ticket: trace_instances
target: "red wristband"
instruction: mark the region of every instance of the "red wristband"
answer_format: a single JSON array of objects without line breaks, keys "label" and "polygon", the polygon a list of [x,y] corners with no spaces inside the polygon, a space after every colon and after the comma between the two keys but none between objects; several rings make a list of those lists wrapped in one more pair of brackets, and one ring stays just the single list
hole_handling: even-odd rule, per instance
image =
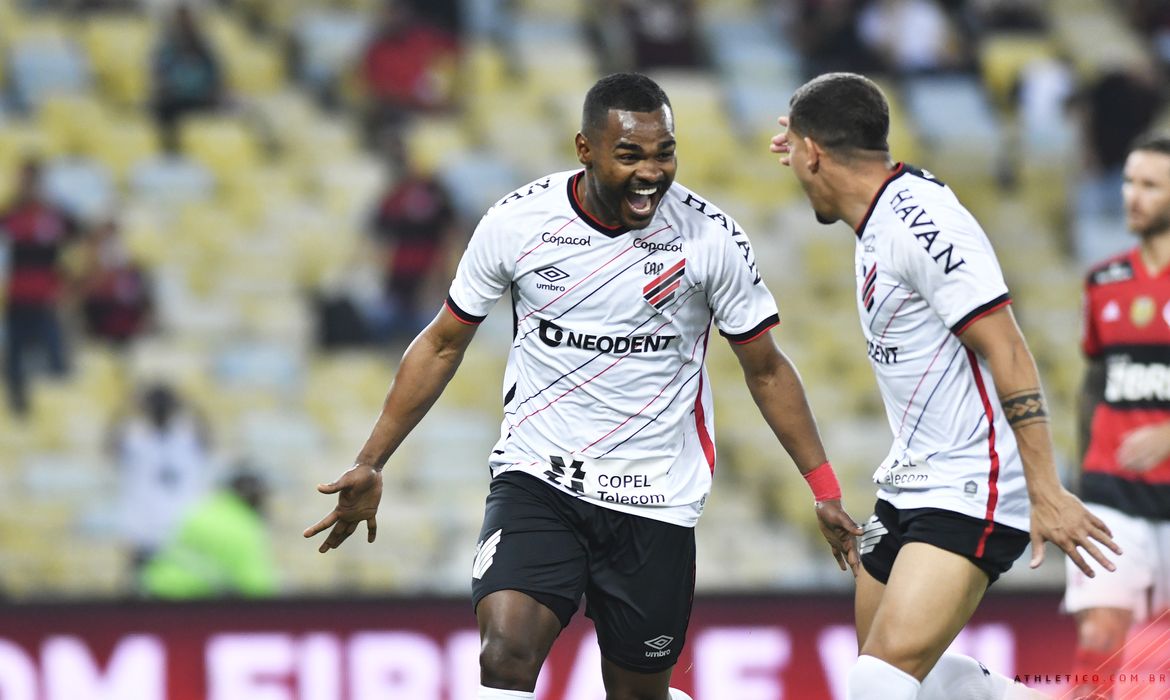
[{"label": "red wristband", "polygon": [[842,494],[840,486],[830,463],[827,461],[812,470],[803,474],[813,493],[816,502],[831,500],[841,500]]}]

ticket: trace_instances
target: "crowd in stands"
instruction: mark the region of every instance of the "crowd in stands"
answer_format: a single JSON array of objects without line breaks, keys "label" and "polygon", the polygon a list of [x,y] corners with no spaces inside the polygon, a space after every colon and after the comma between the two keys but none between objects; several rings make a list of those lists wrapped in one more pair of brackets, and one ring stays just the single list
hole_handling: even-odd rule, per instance
[{"label": "crowd in stands", "polygon": [[[32,507],[43,542],[0,534],[0,596],[125,595],[150,591],[150,580],[194,593],[305,593],[339,585],[365,593],[463,590],[487,476],[484,460],[498,422],[499,389],[478,381],[504,360],[472,349],[461,378],[387,472],[388,520],[376,546],[339,552],[346,576],[319,565],[297,536],[319,507],[311,486],[351,458],[374,417],[402,349],[440,307],[455,263],[477,218],[495,199],[544,171],[576,167],[571,148],[584,89],[604,71],[636,68],[660,77],[679,114],[680,182],[717,195],[747,228],[785,320],[779,331],[802,371],[854,512],[869,507],[868,475],[889,441],[855,337],[840,337],[830,320],[852,315],[851,241],[802,217],[792,184],[767,155],[767,139],[793,88],[819,71],[852,70],[876,77],[894,97],[894,153],[922,163],[962,192],[997,244],[1051,396],[1065,456],[1071,458],[1079,282],[1083,266],[1128,243],[1119,212],[1120,166],[1132,137],[1166,118],[1170,12],[1152,0],[802,0],[786,4],[749,0],[442,0],[13,0],[0,3],[0,237],[6,406],[0,413],[0,511]],[[767,450],[766,428],[743,417],[744,395],[717,397],[723,440],[713,501],[699,533],[736,532],[745,544],[713,549],[701,588],[820,586],[833,577],[816,548],[815,523],[795,520],[805,497]],[[150,575],[150,562],[184,536],[201,541],[197,504],[214,492],[220,508],[272,549],[271,570],[210,586],[183,582],[174,553]],[[115,573],[86,577],[64,569],[64,557],[114,565]],[[511,320],[497,310],[483,332],[506,334]],[[712,372],[734,372],[734,364],[713,348]],[[52,552],[54,535],[77,542]],[[257,515],[262,484],[269,504]],[[231,465],[253,464],[242,477]]]}]

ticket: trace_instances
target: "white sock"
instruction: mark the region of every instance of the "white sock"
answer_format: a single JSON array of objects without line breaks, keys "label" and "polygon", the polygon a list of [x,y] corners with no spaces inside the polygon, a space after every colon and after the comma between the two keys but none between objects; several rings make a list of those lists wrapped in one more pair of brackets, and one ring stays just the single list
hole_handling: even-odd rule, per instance
[{"label": "white sock", "polygon": [[918,695],[920,684],[914,677],[875,657],[861,654],[849,672],[847,684],[848,689],[847,700],[915,700]]},{"label": "white sock", "polygon": [[477,700],[514,700],[518,699],[525,700],[533,700],[535,696],[534,692],[506,690],[486,687],[481,685],[478,691]]},{"label": "white sock", "polygon": [[1046,697],[1000,674],[990,670],[971,657],[949,653],[944,654],[922,682],[918,700],[1024,700]]}]

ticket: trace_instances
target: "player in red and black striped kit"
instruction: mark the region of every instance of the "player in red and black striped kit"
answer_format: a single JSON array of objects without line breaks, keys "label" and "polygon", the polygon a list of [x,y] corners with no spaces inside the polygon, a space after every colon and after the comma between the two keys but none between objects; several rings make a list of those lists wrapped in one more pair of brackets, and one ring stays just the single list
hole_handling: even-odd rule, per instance
[{"label": "player in red and black striped kit", "polygon": [[1118,673],[1126,654],[1120,653],[1131,625],[1170,610],[1170,132],[1140,138],[1127,157],[1122,191],[1128,227],[1141,238],[1138,247],[1095,266],[1086,279],[1083,347],[1088,363],[1081,410],[1082,445],[1086,445],[1081,482],[1082,498],[1109,527],[1126,554],[1116,560],[1117,569],[1090,580],[1070,565],[1064,606],[1077,617],[1078,641],[1074,670],[1078,679],[1098,678],[1100,683],[1079,682],[1076,697],[1111,697],[1111,675]]}]

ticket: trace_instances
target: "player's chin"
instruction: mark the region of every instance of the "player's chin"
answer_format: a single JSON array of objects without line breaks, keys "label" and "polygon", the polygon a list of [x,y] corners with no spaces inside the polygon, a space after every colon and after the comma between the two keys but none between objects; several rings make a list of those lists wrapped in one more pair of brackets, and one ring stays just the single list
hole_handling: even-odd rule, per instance
[{"label": "player's chin", "polygon": [[634,230],[646,228],[651,222],[658,209],[660,201],[661,195],[655,195],[652,199],[648,207],[641,209],[636,209],[630,204],[628,200],[623,199],[621,209],[621,213],[622,223],[624,227]]}]

